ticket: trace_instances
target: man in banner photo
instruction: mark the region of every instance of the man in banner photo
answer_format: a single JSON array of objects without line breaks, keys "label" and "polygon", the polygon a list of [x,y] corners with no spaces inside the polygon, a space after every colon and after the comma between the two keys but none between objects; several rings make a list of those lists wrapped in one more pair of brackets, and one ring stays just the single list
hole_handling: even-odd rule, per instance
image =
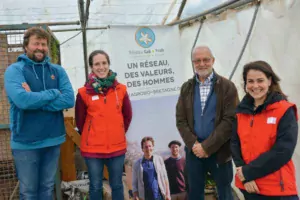
[{"label": "man in banner photo", "polygon": [[181,142],[176,140],[172,140],[168,145],[171,151],[171,156],[167,159],[165,160],[165,164],[168,176],[170,186],[171,198],[173,200],[185,200],[186,198],[186,188],[184,172],[185,168],[186,161],[185,158],[180,155],[179,151],[181,146]]},{"label": "man in banner photo", "polygon": [[219,200],[233,200],[231,185],[233,177],[233,173],[230,149],[230,140],[232,132],[232,126],[235,116],[235,109],[238,103],[238,96],[236,87],[232,82],[217,74],[213,69],[213,65],[215,60],[210,49],[205,46],[197,46],[192,53],[192,61],[195,73],[194,77],[185,82],[182,86],[176,109],[176,124],[179,131],[185,144],[189,189],[188,200],[204,200],[205,179],[207,172],[211,173],[217,185],[218,196]]}]

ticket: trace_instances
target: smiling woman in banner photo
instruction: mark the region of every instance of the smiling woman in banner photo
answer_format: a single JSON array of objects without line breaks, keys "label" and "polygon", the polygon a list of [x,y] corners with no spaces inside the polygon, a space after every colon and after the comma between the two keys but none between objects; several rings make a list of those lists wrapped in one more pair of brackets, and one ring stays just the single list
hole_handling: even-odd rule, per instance
[{"label": "smiling woman in banner photo", "polygon": [[124,160],[127,146],[125,134],[129,127],[132,117],[132,112],[131,103],[128,96],[126,86],[120,83],[116,79],[116,73],[110,70],[110,59],[107,53],[101,50],[96,50],[91,53],[89,57],[89,64],[92,70],[84,87],[80,88],[77,95],[75,111],[76,124],[78,129],[81,134],[81,143],[80,147],[81,153],[84,158],[88,168],[90,182],[89,193],[91,200],[102,200],[102,188],[103,168],[105,164],[108,168],[110,186],[112,190],[112,200],[124,200],[122,179]]},{"label": "smiling woman in banner photo", "polygon": [[241,190],[244,195],[246,200],[298,200],[295,173],[295,168],[291,158],[294,152],[297,141],[298,134],[297,113],[296,105],[288,101],[286,96],[282,91],[279,84],[279,78],[273,71],[270,65],[263,61],[256,61],[245,65],[243,72],[244,90],[247,93],[237,108],[236,121],[234,125],[231,143],[232,156],[237,168],[236,175],[236,186]]}]

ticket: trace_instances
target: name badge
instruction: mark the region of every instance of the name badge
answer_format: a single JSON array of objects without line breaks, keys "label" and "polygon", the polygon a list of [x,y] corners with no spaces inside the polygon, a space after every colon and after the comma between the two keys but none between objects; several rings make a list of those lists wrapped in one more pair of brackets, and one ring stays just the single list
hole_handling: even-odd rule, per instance
[{"label": "name badge", "polygon": [[276,122],[277,118],[275,117],[270,117],[268,118],[267,119],[267,124],[276,124]]},{"label": "name badge", "polygon": [[99,99],[99,96],[98,95],[94,95],[93,97],[92,95],[92,101],[94,101]]}]

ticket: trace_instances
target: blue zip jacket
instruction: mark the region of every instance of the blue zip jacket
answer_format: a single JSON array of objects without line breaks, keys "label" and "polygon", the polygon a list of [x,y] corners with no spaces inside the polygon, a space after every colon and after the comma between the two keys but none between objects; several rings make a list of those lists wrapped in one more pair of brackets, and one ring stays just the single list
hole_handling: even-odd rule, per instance
[{"label": "blue zip jacket", "polygon": [[[61,66],[50,63],[50,58],[46,57],[44,61],[40,63],[37,63],[28,58],[24,53],[18,57],[18,61],[8,67],[4,75],[4,80],[5,88],[11,108],[10,109],[10,128],[12,132],[12,138],[13,142],[25,144],[32,144],[53,138],[58,138],[65,135],[65,128],[64,124],[63,109],[74,107],[74,93],[68,77],[65,71]],[[28,84],[31,90],[30,92],[26,92],[22,85],[25,81]]]}]

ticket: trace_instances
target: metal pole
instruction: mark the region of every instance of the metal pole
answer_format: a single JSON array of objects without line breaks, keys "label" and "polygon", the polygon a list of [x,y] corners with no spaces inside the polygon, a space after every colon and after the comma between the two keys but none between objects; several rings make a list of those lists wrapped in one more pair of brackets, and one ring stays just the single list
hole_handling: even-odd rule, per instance
[{"label": "metal pole", "polygon": [[[73,28],[71,29],[56,29],[52,30],[51,28],[51,32],[65,32],[78,31],[82,31],[82,28]],[[108,29],[108,25],[107,27],[103,26],[104,27],[89,27],[85,29],[87,30],[104,30]],[[18,31],[14,32],[10,32],[0,33],[3,34],[8,35],[23,34],[23,32],[19,32]]]},{"label": "metal pole", "polygon": [[88,79],[88,70],[87,53],[87,42],[86,29],[85,25],[84,10],[84,1],[82,0],[78,0],[79,6],[79,10],[81,26],[82,30],[83,46],[83,54],[84,60],[85,74],[86,82]]},{"label": "metal pole", "polygon": [[[62,29],[50,30],[53,32],[63,32],[78,31],[82,31],[83,29],[81,28],[75,28],[73,29]],[[107,27],[88,27],[90,28],[86,28],[85,30],[104,30],[109,28]]]},{"label": "metal pole", "polygon": [[168,18],[170,14],[174,7],[177,0],[173,0],[172,4],[170,6],[166,15],[163,19],[162,23],[160,24],[164,25]]},{"label": "metal pole", "polygon": [[[80,25],[80,22],[78,21],[73,21],[71,22],[50,22],[40,23],[36,23],[34,24],[40,25],[55,26],[70,25]],[[26,24],[28,23],[24,23],[22,24]]]},{"label": "metal pole", "polygon": [[[173,26],[171,25],[183,24],[192,20],[195,20],[199,18],[212,13],[222,9],[229,8],[229,6],[230,6],[238,2],[241,2],[239,6],[244,5],[251,2],[256,1],[254,0],[230,0],[232,1],[228,1],[213,8],[205,11],[197,15],[189,17],[185,19],[173,22],[168,24],[168,25]],[[230,8],[232,8],[231,6]]]},{"label": "metal pole", "polygon": [[177,15],[176,20],[179,20],[181,17],[183,11],[186,4],[187,0],[183,0],[180,7]]},{"label": "metal pole", "polygon": [[61,184],[60,169],[60,161],[58,161],[58,166],[57,171],[55,177],[55,188],[56,196],[56,200],[62,200]]},{"label": "metal pole", "polygon": [[84,21],[85,19],[84,24],[85,28],[87,28],[87,24],[89,16],[89,10],[90,4],[90,0],[87,0],[86,3],[86,9],[85,16]]},{"label": "metal pole", "polygon": [[[24,25],[28,25],[33,24],[39,26],[45,25],[48,26],[54,26],[69,25],[80,25],[80,22],[78,21],[71,21],[69,22],[47,22],[31,23],[27,23],[25,22],[21,24]],[[0,25],[1,26],[6,26],[4,25]]]},{"label": "metal pole", "polygon": [[260,3],[259,1],[256,5],[256,8],[253,15],[249,30],[248,31],[246,39],[244,43],[241,51],[239,56],[233,69],[229,77],[229,80],[231,80],[241,60],[246,48],[252,33],[255,23],[258,12],[261,4]]},{"label": "metal pole", "polygon": [[82,32],[83,40],[83,46],[84,58],[85,72],[86,82],[88,79],[88,65],[87,58],[88,60],[87,55],[87,38],[86,29],[84,28]]},{"label": "metal pole", "polygon": [[32,24],[26,23],[18,24],[14,24],[6,25],[8,24],[2,25],[0,25],[0,30],[6,30],[4,31],[11,30],[19,30],[26,29],[30,27],[39,26],[46,26],[44,27],[51,26],[55,26],[72,25],[80,25],[80,22],[78,21],[74,21],[72,22],[53,22],[37,23]]},{"label": "metal pole", "polygon": [[[204,22],[206,18],[204,17],[203,17],[200,22],[200,25],[197,32],[193,45],[191,51],[191,63],[193,59],[193,52],[198,40],[200,32],[202,29]],[[195,73],[193,63],[192,64],[192,68],[194,73]]]},{"label": "metal pole", "polygon": [[218,15],[223,12],[229,9],[232,9],[237,8],[241,6],[245,5],[249,3],[255,2],[255,1],[259,2],[261,0],[241,0],[225,8],[219,10],[211,14]]}]

